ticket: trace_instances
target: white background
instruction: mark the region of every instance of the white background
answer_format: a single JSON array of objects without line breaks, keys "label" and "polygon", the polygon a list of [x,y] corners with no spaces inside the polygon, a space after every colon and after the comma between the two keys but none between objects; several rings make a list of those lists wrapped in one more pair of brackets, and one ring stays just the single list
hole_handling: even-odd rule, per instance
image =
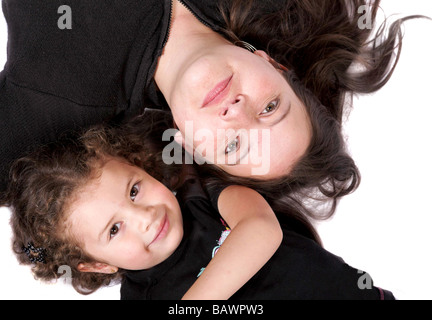
[{"label": "white background", "polygon": [[[385,88],[372,95],[358,97],[354,102],[354,107],[344,127],[350,150],[362,173],[362,184],[356,192],[342,200],[333,219],[319,224],[318,228],[326,249],[344,258],[347,263],[369,273],[377,286],[390,290],[401,300],[432,299],[432,231],[432,206],[429,200],[432,199],[432,171],[430,167],[432,160],[431,144],[432,132],[432,21],[416,20],[406,23],[404,29],[405,37],[401,59],[392,79]],[[62,281],[48,285],[34,280],[28,267],[18,265],[10,249],[9,210],[0,207],[0,299],[119,299],[119,286],[103,289],[90,296],[81,296]],[[395,15],[423,14],[432,17],[432,2],[428,0],[382,0],[382,7],[386,16]],[[1,16],[0,23],[0,70],[6,60],[7,30],[5,21]]]}]

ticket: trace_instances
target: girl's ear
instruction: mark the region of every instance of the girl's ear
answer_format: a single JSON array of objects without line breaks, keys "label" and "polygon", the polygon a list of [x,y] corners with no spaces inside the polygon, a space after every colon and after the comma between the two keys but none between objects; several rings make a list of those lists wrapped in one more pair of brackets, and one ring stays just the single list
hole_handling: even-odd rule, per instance
[{"label": "girl's ear", "polygon": [[92,262],[94,263],[79,263],[77,267],[80,272],[91,272],[96,273],[113,274],[117,272],[118,271],[118,267],[112,266],[107,264],[96,262]]}]

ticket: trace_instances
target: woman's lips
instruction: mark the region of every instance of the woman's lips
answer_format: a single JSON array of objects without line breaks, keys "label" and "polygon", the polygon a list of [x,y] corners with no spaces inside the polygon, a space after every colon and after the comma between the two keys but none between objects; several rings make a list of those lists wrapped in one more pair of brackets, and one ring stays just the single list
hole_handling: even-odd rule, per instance
[{"label": "woman's lips", "polygon": [[233,76],[232,75],[216,85],[207,95],[204,100],[201,108],[203,108],[211,106],[216,105],[222,101],[228,94],[230,90],[231,84],[231,80]]},{"label": "woman's lips", "polygon": [[165,214],[159,226],[158,227],[155,237],[149,245],[150,245],[156,242],[165,237],[168,232],[169,228],[169,220],[167,216],[167,214]]}]

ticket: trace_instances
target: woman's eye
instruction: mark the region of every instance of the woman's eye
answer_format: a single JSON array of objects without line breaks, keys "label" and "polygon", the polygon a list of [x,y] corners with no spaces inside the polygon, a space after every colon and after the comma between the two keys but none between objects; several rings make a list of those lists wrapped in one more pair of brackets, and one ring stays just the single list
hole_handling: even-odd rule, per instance
[{"label": "woman's eye", "polygon": [[238,137],[233,140],[233,141],[228,144],[225,150],[225,154],[229,154],[238,150],[240,143],[239,144],[239,139]]},{"label": "woman's eye", "polygon": [[136,184],[131,188],[130,195],[130,197],[132,201],[135,201],[135,199],[139,192],[139,186],[140,185]]},{"label": "woman's eye", "polygon": [[119,232],[121,223],[117,223],[113,225],[110,230],[110,239],[112,238]]},{"label": "woman's eye", "polygon": [[275,101],[270,102],[261,114],[262,115],[263,115],[267,114],[272,113],[278,108],[279,104],[279,100],[275,100]]}]

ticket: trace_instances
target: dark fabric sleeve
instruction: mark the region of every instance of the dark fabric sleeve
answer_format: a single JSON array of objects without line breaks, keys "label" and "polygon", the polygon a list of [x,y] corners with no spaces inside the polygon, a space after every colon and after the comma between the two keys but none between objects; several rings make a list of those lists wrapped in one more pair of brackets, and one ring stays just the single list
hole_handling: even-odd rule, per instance
[{"label": "dark fabric sleeve", "polygon": [[212,207],[216,210],[219,211],[218,206],[218,201],[219,197],[223,190],[227,188],[229,186],[222,184],[221,185],[215,186],[211,187],[213,188],[208,188],[207,191]]},{"label": "dark fabric sleeve", "polygon": [[[70,29],[59,29],[58,22],[62,15],[58,11],[63,2],[40,0],[3,0],[3,8],[8,27],[8,59],[5,68],[8,80],[20,86],[67,99],[79,105],[92,106],[107,106],[125,108],[132,94],[146,46],[150,43],[158,42],[159,34],[154,34],[164,13],[163,1],[149,0],[144,2],[139,0],[71,0],[67,2],[70,9],[72,25]],[[151,38],[156,36],[156,40]]]},{"label": "dark fabric sleeve", "polygon": [[112,115],[113,111],[109,108],[88,108],[63,99],[49,95],[33,90],[21,87],[5,79],[3,72],[0,76],[0,123],[0,193],[6,189],[8,179],[9,169],[14,160],[33,150],[42,144],[53,141],[70,130],[81,128],[93,124],[101,122]]},{"label": "dark fabric sleeve", "polygon": [[41,145],[54,141],[61,135],[73,130],[81,130],[104,121],[117,121],[139,114],[143,111],[144,89],[159,49],[167,22],[167,1],[153,0],[71,0],[66,2],[71,10],[72,29],[60,29],[57,23],[65,13],[58,8],[65,3],[55,0],[2,0],[2,6],[8,27],[7,63],[0,75],[0,193],[5,190],[11,163]]},{"label": "dark fabric sleeve", "polygon": [[271,299],[316,300],[395,300],[392,293],[374,286],[371,276],[349,265],[339,257],[327,251],[313,241],[294,232],[284,230],[284,236],[282,244],[275,254],[261,270],[242,288],[231,298],[235,300],[254,299]]}]

